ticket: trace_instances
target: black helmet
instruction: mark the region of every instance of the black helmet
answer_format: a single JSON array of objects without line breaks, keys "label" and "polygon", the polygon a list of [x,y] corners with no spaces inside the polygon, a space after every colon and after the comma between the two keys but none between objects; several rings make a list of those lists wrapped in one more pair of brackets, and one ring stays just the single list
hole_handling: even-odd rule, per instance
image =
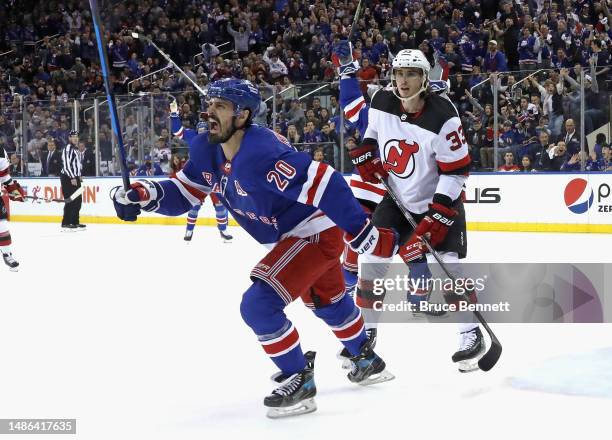
[{"label": "black helmet", "polygon": [[72,130],[69,132],[69,136],[78,136],[78,131],[76,130]]}]

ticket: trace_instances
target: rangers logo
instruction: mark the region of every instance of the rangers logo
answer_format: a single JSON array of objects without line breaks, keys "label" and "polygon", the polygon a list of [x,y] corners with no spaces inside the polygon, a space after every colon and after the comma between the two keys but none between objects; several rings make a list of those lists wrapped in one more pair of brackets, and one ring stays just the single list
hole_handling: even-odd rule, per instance
[{"label": "rangers logo", "polygon": [[212,174],[207,172],[202,172],[203,177],[206,182],[207,182],[209,186],[212,186]]},{"label": "rangers logo", "polygon": [[384,159],[385,157],[384,167],[388,172],[400,178],[408,178],[414,173],[415,167],[415,163],[413,155],[419,151],[420,147],[418,143],[414,142],[409,143],[405,140],[390,139],[385,145],[383,149]]}]

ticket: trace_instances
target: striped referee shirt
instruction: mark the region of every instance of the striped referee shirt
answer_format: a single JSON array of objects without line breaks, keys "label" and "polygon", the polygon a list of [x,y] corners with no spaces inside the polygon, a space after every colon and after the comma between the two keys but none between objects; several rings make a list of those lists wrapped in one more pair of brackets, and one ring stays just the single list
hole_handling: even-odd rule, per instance
[{"label": "striped referee shirt", "polygon": [[61,172],[70,178],[73,179],[81,176],[82,170],[82,166],[78,148],[72,144],[68,143],[65,147],[62,153],[62,170]]}]

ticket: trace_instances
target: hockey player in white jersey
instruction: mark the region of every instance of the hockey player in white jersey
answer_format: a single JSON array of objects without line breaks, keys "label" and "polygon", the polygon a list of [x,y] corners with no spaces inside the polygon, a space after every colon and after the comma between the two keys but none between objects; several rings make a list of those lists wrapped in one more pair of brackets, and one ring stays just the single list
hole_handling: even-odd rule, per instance
[{"label": "hockey player in white jersey", "polygon": [[[386,195],[374,211],[372,221],[379,227],[392,227],[400,233],[400,243],[404,243],[402,257],[406,262],[421,259],[425,251],[420,238],[427,237],[431,244],[441,255],[445,264],[457,275],[461,274],[459,259],[464,258],[467,250],[465,213],[460,197],[468,174],[470,159],[463,129],[456,109],[448,99],[430,92],[428,76],[431,66],[422,51],[407,49],[399,52],[392,63],[391,88],[376,91],[370,104],[368,126],[361,145],[349,153],[364,182],[378,183],[377,175],[383,176],[418,223],[416,230],[412,228],[390,196]],[[373,294],[372,283],[375,278],[384,277],[391,259],[384,259],[359,256],[360,276],[357,291],[357,296],[367,321],[376,322],[378,318],[371,306],[382,298]],[[478,325],[473,323],[460,324],[460,347],[452,357],[462,372],[475,370],[479,358],[485,353],[485,343]],[[457,302],[458,296],[451,293],[445,295],[446,301]],[[388,263],[384,264],[367,264],[363,263]]]}]

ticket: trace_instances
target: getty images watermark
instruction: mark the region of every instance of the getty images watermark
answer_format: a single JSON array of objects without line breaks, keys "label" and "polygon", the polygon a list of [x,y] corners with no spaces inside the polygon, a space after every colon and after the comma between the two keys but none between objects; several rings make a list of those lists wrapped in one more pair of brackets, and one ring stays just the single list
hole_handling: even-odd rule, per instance
[{"label": "getty images watermark", "polygon": [[[380,314],[376,319],[380,322],[394,322],[409,323],[424,319],[433,322],[462,322],[473,318],[470,313],[452,313],[478,311],[491,323],[585,323],[612,322],[612,301],[606,301],[612,292],[612,265],[600,263],[461,263],[449,265],[452,277],[448,276],[437,264],[428,264],[425,271],[421,266],[421,275],[410,274],[410,268],[404,264],[385,265],[378,263],[368,263],[361,266],[361,280],[371,280],[371,285],[361,285],[361,292],[371,289],[372,296],[365,297]],[[431,317],[418,312],[435,312],[446,311],[443,317],[439,314]],[[465,300],[466,294],[470,301]]]},{"label": "getty images watermark", "polygon": [[[381,299],[374,301],[373,306],[375,311],[404,312],[438,312],[442,311],[449,312],[466,311],[493,312],[510,312],[510,305],[509,301],[500,301],[496,303],[474,303],[465,301],[465,295],[478,294],[486,289],[486,277],[473,278],[469,277],[453,279],[449,278],[435,278],[422,276],[416,279],[406,274],[398,274],[391,278],[377,278],[373,280],[373,294],[380,297],[390,292],[405,292],[410,299],[403,300],[398,303],[386,303]],[[456,301],[452,302],[435,303],[427,300],[418,300],[428,293],[434,291],[444,292],[448,295],[457,295]]]}]

